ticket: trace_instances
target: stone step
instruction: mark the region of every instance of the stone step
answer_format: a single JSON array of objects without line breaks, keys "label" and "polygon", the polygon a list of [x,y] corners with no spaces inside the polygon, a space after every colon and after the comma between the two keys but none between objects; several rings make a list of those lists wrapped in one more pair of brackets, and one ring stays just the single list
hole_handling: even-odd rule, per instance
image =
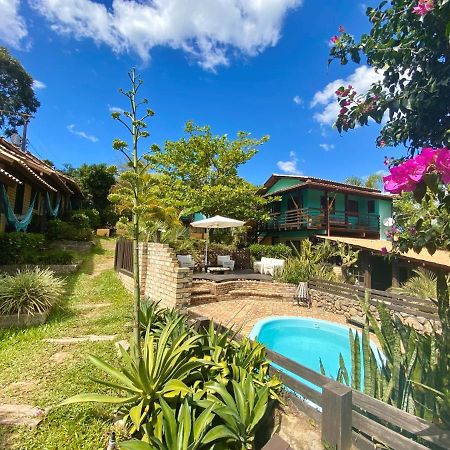
[{"label": "stone step", "polygon": [[214,296],[210,294],[203,294],[199,295],[191,296],[190,303],[190,305],[196,305],[200,304],[216,302],[217,300],[216,296]]},{"label": "stone step", "polygon": [[275,298],[292,298],[292,294],[283,293],[277,292],[270,292],[253,289],[239,289],[235,290],[232,290],[227,293],[232,297],[241,297],[243,296],[248,297]]},{"label": "stone step", "polygon": [[211,291],[210,288],[204,287],[195,287],[195,286],[191,288],[191,295],[199,295],[206,294],[211,295]]}]

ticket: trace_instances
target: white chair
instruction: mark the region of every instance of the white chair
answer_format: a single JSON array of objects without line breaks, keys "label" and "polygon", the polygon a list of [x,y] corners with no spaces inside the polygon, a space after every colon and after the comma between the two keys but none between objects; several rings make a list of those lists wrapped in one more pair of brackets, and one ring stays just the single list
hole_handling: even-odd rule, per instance
[{"label": "white chair", "polygon": [[230,255],[223,255],[221,256],[217,256],[217,264],[225,268],[229,268],[232,272],[234,270],[235,262],[235,261],[231,259]]},{"label": "white chair", "polygon": [[195,266],[195,261],[193,260],[191,255],[177,255],[177,258],[182,268],[192,268],[192,270]]},{"label": "white chair", "polygon": [[268,274],[272,276],[278,271],[282,270],[283,267],[285,262],[283,259],[269,258],[270,262],[264,264],[264,274]]}]

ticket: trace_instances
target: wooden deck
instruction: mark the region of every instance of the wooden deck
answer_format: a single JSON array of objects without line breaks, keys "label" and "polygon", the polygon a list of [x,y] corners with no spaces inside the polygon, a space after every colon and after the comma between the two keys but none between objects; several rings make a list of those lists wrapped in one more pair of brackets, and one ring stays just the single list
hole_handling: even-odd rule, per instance
[{"label": "wooden deck", "polygon": [[259,273],[255,273],[251,270],[237,270],[230,273],[222,274],[215,274],[200,272],[194,272],[193,276],[193,280],[206,280],[210,281],[219,282],[241,280],[268,281],[273,281],[273,277],[269,275],[264,275]]}]

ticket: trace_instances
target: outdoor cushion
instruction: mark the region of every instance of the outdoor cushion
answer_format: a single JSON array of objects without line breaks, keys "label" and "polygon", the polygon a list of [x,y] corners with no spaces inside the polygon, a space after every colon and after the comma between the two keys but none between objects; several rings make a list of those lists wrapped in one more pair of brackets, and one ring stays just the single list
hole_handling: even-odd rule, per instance
[{"label": "outdoor cushion", "polygon": [[235,262],[235,261],[231,259],[230,255],[224,255],[220,256],[217,256],[217,261],[218,265],[223,267],[230,268],[230,270],[234,270]]},{"label": "outdoor cushion", "polygon": [[181,267],[185,267],[192,268],[195,266],[195,262],[193,260],[191,255],[177,255],[177,258],[179,262]]}]

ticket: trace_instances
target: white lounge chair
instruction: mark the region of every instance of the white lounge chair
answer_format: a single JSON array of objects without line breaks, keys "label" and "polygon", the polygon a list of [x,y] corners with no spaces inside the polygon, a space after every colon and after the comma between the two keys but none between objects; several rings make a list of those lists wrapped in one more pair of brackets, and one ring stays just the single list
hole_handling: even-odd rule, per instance
[{"label": "white lounge chair", "polygon": [[221,256],[217,256],[217,262],[218,266],[221,266],[225,268],[229,268],[232,272],[234,270],[235,262],[235,261],[231,259],[230,255],[223,255]]},{"label": "white lounge chair", "polygon": [[273,276],[276,271],[281,269],[284,265],[285,260],[281,259],[262,257],[260,261],[255,261],[253,267],[255,272],[263,274],[269,274]]},{"label": "white lounge chair", "polygon": [[192,268],[192,270],[195,266],[195,261],[193,260],[191,255],[177,255],[177,258],[182,268]]}]

